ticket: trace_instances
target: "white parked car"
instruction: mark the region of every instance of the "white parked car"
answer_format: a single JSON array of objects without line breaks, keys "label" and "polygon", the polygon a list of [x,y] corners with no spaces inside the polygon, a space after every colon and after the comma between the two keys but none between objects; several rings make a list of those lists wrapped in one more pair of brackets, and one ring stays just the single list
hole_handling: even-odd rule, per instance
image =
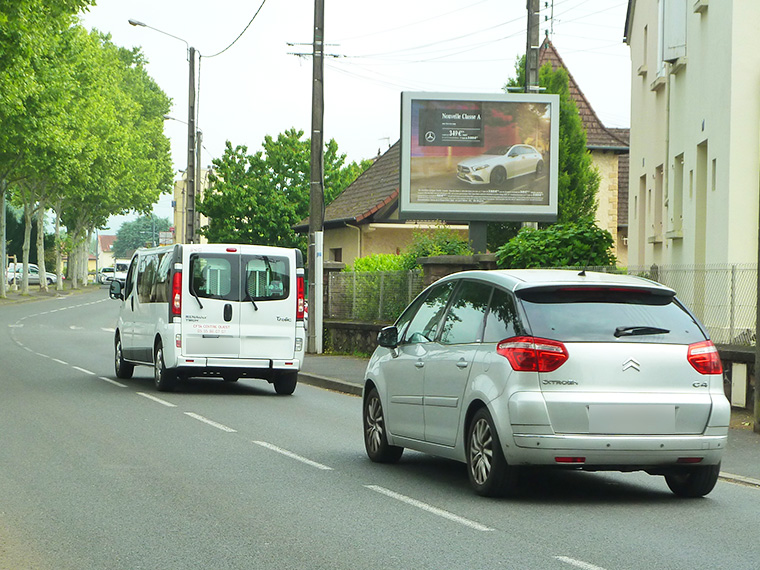
[{"label": "white parked car", "polygon": [[722,365],[717,351],[702,325],[676,297],[673,290],[648,280],[630,276],[550,270],[465,271],[443,278],[422,292],[392,326],[379,333],[379,345],[368,364],[363,397],[363,428],[366,451],[374,462],[396,462],[405,447],[466,463],[470,482],[479,495],[497,495],[513,486],[522,465],[597,471],[642,471],[663,476],[674,494],[693,498],[709,493],[716,483],[727,438],[731,407],[723,392]]},{"label": "white parked car", "polygon": [[504,186],[507,181],[526,175],[540,175],[544,167],[544,161],[540,152],[532,146],[523,144],[518,144],[510,146],[500,146],[491,148],[481,155],[463,160],[457,164],[457,175],[459,179],[471,184],[488,184],[498,187]]},{"label": "white parked car", "polygon": [[100,284],[104,284],[113,280],[114,278],[114,268],[108,266],[106,267],[101,267],[98,272],[97,279]]}]

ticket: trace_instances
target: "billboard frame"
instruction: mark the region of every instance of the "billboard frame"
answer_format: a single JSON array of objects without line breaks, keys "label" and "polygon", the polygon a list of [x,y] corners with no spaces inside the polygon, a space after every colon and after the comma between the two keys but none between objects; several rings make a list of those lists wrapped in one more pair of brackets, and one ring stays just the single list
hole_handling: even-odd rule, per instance
[{"label": "billboard frame", "polygon": [[[439,92],[401,92],[401,120],[399,200],[399,218],[407,220],[435,219],[457,221],[553,222],[557,220],[558,189],[559,119],[559,95],[502,93],[498,94]],[[497,186],[495,182],[463,182],[458,173],[460,166],[455,161],[461,156],[473,158],[494,144],[485,123],[486,110],[492,115],[508,116],[510,120],[501,118],[502,129],[509,128],[519,133],[521,124],[504,110],[509,109],[540,109],[542,104],[546,106],[540,137],[543,146],[542,177],[536,172],[533,180],[523,183],[517,191],[508,186],[519,182],[506,180]],[[483,112],[460,113],[447,107],[479,109]],[[424,121],[432,121],[433,126],[422,135]],[[502,149],[525,141],[502,142]],[[431,168],[435,175],[425,175],[431,162],[437,163]],[[425,156],[427,151],[438,156]],[[429,151],[425,147],[438,147]]]}]

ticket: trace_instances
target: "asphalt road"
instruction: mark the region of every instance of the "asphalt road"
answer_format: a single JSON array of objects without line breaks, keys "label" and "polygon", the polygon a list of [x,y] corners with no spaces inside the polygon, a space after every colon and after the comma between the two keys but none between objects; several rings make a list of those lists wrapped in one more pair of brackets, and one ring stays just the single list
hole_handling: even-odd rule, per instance
[{"label": "asphalt road", "polygon": [[386,568],[475,569],[709,569],[756,570],[760,565],[760,489],[721,481],[707,499],[685,500],[672,496],[662,479],[640,474],[528,473],[515,498],[494,500],[477,497],[469,488],[463,465],[407,451],[398,466],[377,466],[366,459],[360,434],[360,398],[300,384],[292,397],[279,397],[265,381],[242,380],[234,385],[212,380],[183,382],[175,393],[156,393],[148,368],[137,368],[134,380],[115,382],[112,361],[112,331],[117,308],[104,289],[83,295],[0,307],[0,569],[370,569]]}]

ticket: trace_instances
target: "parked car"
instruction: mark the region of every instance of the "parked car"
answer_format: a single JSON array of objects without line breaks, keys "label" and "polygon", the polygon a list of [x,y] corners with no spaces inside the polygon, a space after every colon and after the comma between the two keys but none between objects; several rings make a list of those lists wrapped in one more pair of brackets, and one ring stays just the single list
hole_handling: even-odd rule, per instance
[{"label": "parked car", "polygon": [[673,290],[646,279],[629,276],[554,270],[465,271],[443,278],[422,292],[392,325],[380,331],[377,348],[368,364],[363,395],[363,427],[366,452],[375,462],[396,462],[408,448],[465,462],[471,486],[481,495],[496,495],[513,487],[522,465],[596,471],[642,471],[663,476],[670,489],[678,496],[697,497],[709,493],[716,483],[728,433],[730,405],[724,394],[721,360],[704,327],[677,298]]},{"label": "parked car", "polygon": [[98,272],[97,279],[99,283],[104,284],[113,280],[114,278],[114,267],[101,267]]},{"label": "parked car", "polygon": [[[7,279],[9,284],[13,284],[14,280],[17,285],[21,284],[23,276],[23,263],[17,263],[15,264],[10,264],[7,270]],[[29,263],[28,266],[28,285],[40,285],[40,275],[38,265]],[[46,281],[48,285],[57,283],[57,278],[56,273],[46,272]]]},{"label": "parked car", "polygon": [[522,176],[532,174],[537,176],[542,173],[544,165],[543,157],[539,151],[532,146],[524,144],[518,144],[510,146],[501,146],[493,147],[481,155],[463,160],[457,164],[457,175],[459,179],[471,184],[490,184],[494,186],[501,187],[509,180]]},{"label": "parked car", "polygon": [[244,378],[260,378],[272,383],[277,394],[288,395],[295,391],[299,370],[305,353],[304,275],[302,253],[296,249],[250,245],[224,244],[177,244],[169,246],[137,250],[130,264],[125,282],[116,278],[110,282],[109,296],[121,302],[114,337],[115,376],[124,379],[131,378],[136,364],[153,367],[155,387],[161,391],[173,390],[179,378],[200,377],[217,377],[229,382]]}]

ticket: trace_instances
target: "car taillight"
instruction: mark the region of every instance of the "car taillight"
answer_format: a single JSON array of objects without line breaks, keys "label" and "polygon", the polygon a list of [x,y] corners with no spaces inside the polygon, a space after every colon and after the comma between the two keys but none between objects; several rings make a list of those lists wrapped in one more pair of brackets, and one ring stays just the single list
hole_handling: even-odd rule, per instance
[{"label": "car taillight", "polygon": [[173,274],[172,281],[171,304],[171,316],[181,316],[181,310],[182,294],[181,290],[182,280],[182,273],[178,271]]},{"label": "car taillight", "polygon": [[711,341],[707,340],[689,345],[687,355],[687,359],[694,369],[701,374],[722,374],[722,365],[719,354],[717,349]]},{"label": "car taillight", "polygon": [[569,355],[563,343],[557,341],[526,336],[508,338],[498,343],[497,348],[497,353],[507,358],[515,371],[551,372],[557,369],[568,360]]},{"label": "car taillight", "polygon": [[303,276],[297,276],[296,283],[296,288],[297,296],[296,294],[297,308],[296,317],[297,321],[303,321],[305,312],[305,282]]}]

